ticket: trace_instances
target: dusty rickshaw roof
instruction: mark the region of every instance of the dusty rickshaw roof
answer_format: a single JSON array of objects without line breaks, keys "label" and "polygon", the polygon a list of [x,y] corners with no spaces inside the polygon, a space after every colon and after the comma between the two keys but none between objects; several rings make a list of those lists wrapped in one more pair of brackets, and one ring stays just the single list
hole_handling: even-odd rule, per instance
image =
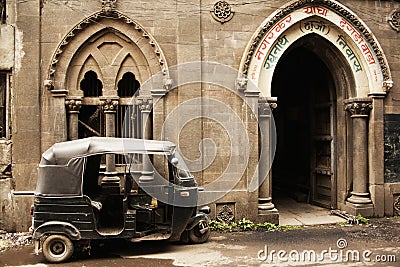
[{"label": "dusty rickshaw roof", "polygon": [[39,165],[39,173],[35,195],[50,196],[82,196],[82,184],[86,159],[87,156],[99,154],[155,154],[172,155],[181,159],[179,164],[186,170],[184,163],[175,146],[172,142],[126,138],[98,137],[92,137],[83,139],[58,143],[55,144],[43,153],[41,161]]},{"label": "dusty rickshaw roof", "polygon": [[63,142],[55,144],[43,153],[40,165],[66,165],[70,159],[84,157],[96,154],[135,154],[133,153],[142,154],[163,154],[170,155],[175,152],[176,146],[173,142],[165,141],[150,140],[127,138],[103,137],[90,137],[87,138]]}]

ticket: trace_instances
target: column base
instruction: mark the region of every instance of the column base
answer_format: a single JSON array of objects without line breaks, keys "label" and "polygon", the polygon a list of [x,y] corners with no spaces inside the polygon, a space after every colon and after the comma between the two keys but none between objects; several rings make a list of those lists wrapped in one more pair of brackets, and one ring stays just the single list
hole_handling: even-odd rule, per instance
[{"label": "column base", "polygon": [[351,196],[346,200],[349,202],[355,204],[372,204],[372,199],[371,201],[369,193],[363,193],[351,192]]},{"label": "column base", "polygon": [[142,172],[140,177],[139,178],[139,183],[150,183],[154,181],[154,172],[150,171],[152,172],[144,172],[146,171]]},{"label": "column base", "polygon": [[279,213],[277,209],[275,208],[267,210],[258,210],[258,220],[260,223],[269,222],[275,224],[279,224]]},{"label": "column base", "polygon": [[113,173],[106,173],[106,175],[102,178],[101,182],[101,186],[103,189],[104,190],[111,193],[117,193],[119,194],[121,190],[121,179],[117,175],[113,175]]},{"label": "column base", "polygon": [[374,214],[374,208],[373,204],[355,204],[348,201],[346,201],[345,211],[352,215],[356,215],[355,216],[359,214],[364,217],[372,217]]},{"label": "column base", "polygon": [[270,197],[266,198],[258,198],[258,210],[270,210],[275,208],[274,204],[272,202],[272,198]]}]

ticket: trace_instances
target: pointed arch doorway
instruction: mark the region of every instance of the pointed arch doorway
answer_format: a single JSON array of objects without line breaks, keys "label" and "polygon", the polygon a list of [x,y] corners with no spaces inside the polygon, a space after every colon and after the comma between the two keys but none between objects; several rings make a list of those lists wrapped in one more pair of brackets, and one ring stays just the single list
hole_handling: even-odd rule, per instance
[{"label": "pointed arch doorway", "polygon": [[277,133],[277,147],[272,169],[273,198],[280,209],[279,200],[285,197],[290,197],[300,202],[306,202],[327,208],[336,208],[336,147],[337,125],[336,107],[337,96],[332,73],[319,55],[328,44],[323,39],[317,36],[310,35],[299,40],[283,55],[277,66],[273,77],[271,90],[272,96],[278,98],[278,107],[274,112],[274,116]]}]

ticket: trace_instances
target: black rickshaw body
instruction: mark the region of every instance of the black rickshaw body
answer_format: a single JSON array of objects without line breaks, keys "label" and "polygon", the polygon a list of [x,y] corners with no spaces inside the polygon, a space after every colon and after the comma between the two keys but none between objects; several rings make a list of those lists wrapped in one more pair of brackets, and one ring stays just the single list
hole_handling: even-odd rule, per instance
[{"label": "black rickshaw body", "polygon": [[[174,144],[170,142],[125,138],[92,137],[78,140],[58,143],[45,152],[39,165],[39,174],[34,199],[32,226],[36,254],[41,252],[49,262],[62,262],[70,258],[74,251],[90,249],[90,241],[113,238],[134,240],[141,239],[168,239],[172,241],[190,241],[194,243],[204,242],[209,238],[208,218],[209,208],[198,209],[197,204],[199,189],[193,177],[188,171]],[[155,175],[155,179],[148,179],[143,182],[137,177],[144,173],[139,170],[130,170],[130,166],[139,158],[154,154],[165,155],[168,159],[168,178]],[[124,173],[107,173],[102,165],[102,155],[124,155],[126,163]],[[125,169],[129,164],[129,171]]]}]

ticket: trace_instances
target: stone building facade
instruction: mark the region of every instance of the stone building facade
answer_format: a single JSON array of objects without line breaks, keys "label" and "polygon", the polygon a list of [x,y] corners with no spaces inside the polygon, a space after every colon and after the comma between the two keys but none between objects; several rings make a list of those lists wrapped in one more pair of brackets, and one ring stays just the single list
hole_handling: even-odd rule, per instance
[{"label": "stone building facade", "polygon": [[[101,0],[80,1],[32,0],[26,1],[2,0],[0,34],[0,112],[1,118],[0,228],[12,230],[26,230],[30,223],[29,209],[33,198],[13,195],[13,191],[34,191],[40,154],[56,142],[94,136],[108,136],[167,139],[178,144],[199,184],[205,187],[204,203],[211,201],[212,217],[227,221],[244,218],[278,223],[280,207],[275,205],[284,196],[289,196],[331,209],[337,209],[366,216],[392,215],[400,212],[400,45],[400,1],[330,0],[258,1],[176,0],[156,1]],[[141,177],[153,174],[152,162],[140,162],[135,170]],[[107,160],[106,171],[117,171],[123,168],[124,160],[118,157]],[[152,160],[158,172],[163,173],[165,164],[157,156]]]}]

